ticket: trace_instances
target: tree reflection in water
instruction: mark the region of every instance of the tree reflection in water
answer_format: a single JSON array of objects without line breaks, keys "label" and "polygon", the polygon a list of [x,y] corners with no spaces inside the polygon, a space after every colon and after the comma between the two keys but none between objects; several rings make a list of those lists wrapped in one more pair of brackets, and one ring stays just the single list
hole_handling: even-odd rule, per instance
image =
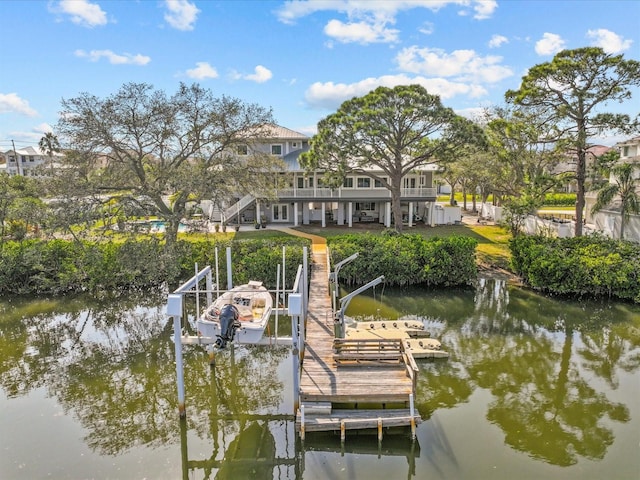
[{"label": "tree reflection in water", "polygon": [[[187,432],[210,446],[201,458],[185,459],[186,465],[218,478],[249,476],[270,478],[269,472],[303,472],[305,452],[314,452],[312,445],[289,447],[296,435],[291,425],[292,411],[283,411],[284,397],[291,394],[277,370],[292,354],[288,348],[240,347],[218,355],[215,370],[209,367],[204,350],[193,345],[184,349],[187,423],[178,421],[174,350],[171,340],[171,326],[163,313],[165,297],[132,296],[126,299],[69,298],[31,301],[14,299],[0,303],[0,385],[8,398],[17,398],[41,388],[84,428],[86,444],[101,455],[118,456],[139,445],[155,448],[181,444]],[[630,406],[612,400],[611,390],[618,389],[620,372],[636,374],[640,369],[640,309],[636,306],[613,302],[579,302],[549,298],[493,280],[483,280],[476,289],[437,291],[423,290],[377,291],[375,298],[359,295],[349,307],[373,315],[420,316],[452,356],[444,361],[421,361],[416,405],[425,419],[470,401],[475,391],[481,389],[491,396],[483,416],[503,433],[505,445],[545,464],[567,466],[584,459],[601,460],[614,441],[615,422],[630,422]],[[245,458],[253,448],[272,458],[252,467],[231,460]],[[440,432],[443,449],[448,445],[445,424]]]},{"label": "tree reflection in water", "polygon": [[506,445],[550,464],[564,466],[575,464],[579,458],[601,459],[615,439],[609,421],[628,422],[630,418],[628,406],[608,400],[606,393],[596,390],[585,376],[586,371],[596,374],[616,389],[615,370],[634,372],[640,368],[639,310],[637,306],[611,302],[559,300],[540,296],[519,288],[510,288],[504,281],[484,279],[479,282],[476,289],[441,292],[411,290],[389,293],[381,299],[370,299],[369,310],[375,310],[376,301],[384,305],[384,310],[397,310],[398,316],[419,313],[452,356],[447,360],[419,361],[418,394],[417,405],[424,418],[429,418],[437,409],[454,407],[468,401],[475,388],[489,390],[493,396],[485,418],[502,429]]}]

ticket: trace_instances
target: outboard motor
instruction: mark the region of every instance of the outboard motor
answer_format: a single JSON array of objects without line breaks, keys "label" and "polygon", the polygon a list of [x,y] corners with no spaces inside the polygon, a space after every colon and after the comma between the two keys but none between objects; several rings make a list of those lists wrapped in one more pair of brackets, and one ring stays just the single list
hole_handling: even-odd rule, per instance
[{"label": "outboard motor", "polygon": [[220,327],[220,335],[218,335],[215,344],[218,348],[225,348],[227,343],[233,340],[236,330],[241,326],[238,320],[239,316],[239,310],[233,305],[229,304],[222,307],[218,316]]}]

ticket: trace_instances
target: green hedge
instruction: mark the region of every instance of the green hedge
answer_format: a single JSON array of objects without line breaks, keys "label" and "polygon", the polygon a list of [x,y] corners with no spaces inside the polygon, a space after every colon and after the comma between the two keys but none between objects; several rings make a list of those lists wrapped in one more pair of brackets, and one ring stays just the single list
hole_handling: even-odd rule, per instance
[{"label": "green hedge", "polygon": [[386,236],[376,236],[368,234],[359,234],[331,237],[328,241],[331,253],[332,266],[356,252],[360,254],[357,259],[346,264],[340,271],[339,281],[347,285],[362,285],[381,275],[385,275],[385,283],[392,286],[424,285],[439,286],[469,285],[477,278],[477,268],[475,260],[475,249],[477,241],[469,237],[453,236],[445,238],[434,237],[427,239],[419,235],[413,234]]},{"label": "green hedge", "polygon": [[83,292],[122,291],[165,287],[172,288],[194,275],[195,263],[201,268],[215,263],[215,247],[218,247],[220,283],[226,284],[226,247],[231,246],[234,284],[243,283],[251,279],[260,279],[270,288],[275,288],[277,265],[282,262],[282,246],[286,246],[286,279],[290,288],[303,255],[303,246],[309,246],[308,240],[293,238],[289,241],[240,240],[236,241],[178,241],[172,253],[167,253],[162,243],[156,239],[140,240],[130,240],[123,243],[112,243],[74,242],[65,240],[5,242],[0,250],[0,294],[53,294]]},{"label": "green hedge", "polygon": [[558,193],[554,194],[546,194],[543,206],[568,206],[575,207],[577,197],[575,193]]},{"label": "green hedge", "polygon": [[640,303],[640,245],[629,242],[622,242],[597,236],[585,236],[573,238],[550,238],[542,236],[518,236],[510,241],[512,269],[521,276],[524,282],[533,288],[550,293],[577,296],[600,296],[615,297]]}]

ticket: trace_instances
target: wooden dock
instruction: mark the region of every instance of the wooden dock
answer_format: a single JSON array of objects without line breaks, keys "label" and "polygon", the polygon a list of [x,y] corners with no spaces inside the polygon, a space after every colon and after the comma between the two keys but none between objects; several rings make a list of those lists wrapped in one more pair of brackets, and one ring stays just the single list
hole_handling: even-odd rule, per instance
[{"label": "wooden dock", "polygon": [[302,362],[299,395],[300,408],[296,416],[296,427],[302,438],[308,431],[340,431],[341,441],[345,440],[346,430],[373,430],[381,441],[383,432],[393,427],[409,427],[415,437],[415,425],[421,421],[419,414],[412,406],[415,395],[417,368],[410,353],[405,352],[402,342],[343,340],[335,338],[334,322],[329,289],[326,244],[314,243],[312,249],[312,257],[309,305],[306,323],[306,345]]}]

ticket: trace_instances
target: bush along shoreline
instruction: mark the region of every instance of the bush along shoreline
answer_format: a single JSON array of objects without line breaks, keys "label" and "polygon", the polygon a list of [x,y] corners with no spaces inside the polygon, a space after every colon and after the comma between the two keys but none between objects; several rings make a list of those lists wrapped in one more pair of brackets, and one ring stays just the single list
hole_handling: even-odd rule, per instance
[{"label": "bush along shoreline", "polygon": [[249,280],[256,279],[262,280],[268,288],[275,288],[277,267],[282,261],[282,246],[286,246],[286,279],[293,283],[298,266],[302,262],[303,246],[309,246],[309,240],[293,238],[289,240],[266,240],[178,241],[171,253],[167,252],[164,243],[156,239],[129,240],[122,242],[77,242],[66,240],[30,240],[18,242],[5,242],[0,249],[0,295],[29,295],[91,293],[115,293],[142,290],[172,290],[195,274],[194,265],[198,264],[199,268],[215,264],[215,247],[218,247],[220,281],[226,283],[226,247],[231,247],[234,283],[245,283]]},{"label": "bush along shoreline", "polygon": [[543,236],[519,236],[509,241],[512,254],[511,265],[514,272],[521,277],[524,283],[534,289],[546,293],[580,297],[612,297],[640,304],[640,245],[631,242],[614,240],[600,236],[586,236],[570,238],[551,238]]},{"label": "bush along shoreline", "polygon": [[332,266],[355,253],[360,253],[357,258],[343,266],[339,273],[339,283],[349,286],[362,285],[384,274],[386,285],[402,287],[414,285],[422,285],[430,287],[440,287],[472,285],[477,279],[478,272],[475,257],[476,240],[469,237],[453,236],[444,238],[434,237],[427,239],[417,234],[389,235],[376,236],[367,234],[352,234],[343,236],[329,237],[328,242],[331,254]]},{"label": "bush along shoreline", "polygon": [[[67,240],[32,240],[3,243],[0,249],[0,295],[49,295],[85,293],[104,293],[115,294],[136,291],[171,291],[194,274],[195,263],[201,268],[215,264],[215,248],[218,247],[220,282],[226,283],[226,247],[231,247],[234,284],[256,279],[263,281],[269,289],[275,288],[277,267],[282,261],[282,246],[286,246],[286,280],[291,283],[303,258],[303,246],[309,246],[309,240],[293,237],[289,240],[278,239],[177,241],[172,252],[167,252],[164,243],[155,238],[110,242],[78,242]],[[559,239],[542,236],[518,236],[510,241],[512,272],[519,276],[524,285],[547,294],[594,298],[605,297],[640,303],[640,245],[596,236]],[[351,234],[328,238],[332,265],[358,252],[358,257],[340,269],[340,283],[350,287],[363,285],[384,274],[386,285],[400,287],[421,285],[434,288],[470,286],[477,280],[478,269],[475,257],[476,239],[460,236],[425,238],[417,234],[389,235]]]}]

